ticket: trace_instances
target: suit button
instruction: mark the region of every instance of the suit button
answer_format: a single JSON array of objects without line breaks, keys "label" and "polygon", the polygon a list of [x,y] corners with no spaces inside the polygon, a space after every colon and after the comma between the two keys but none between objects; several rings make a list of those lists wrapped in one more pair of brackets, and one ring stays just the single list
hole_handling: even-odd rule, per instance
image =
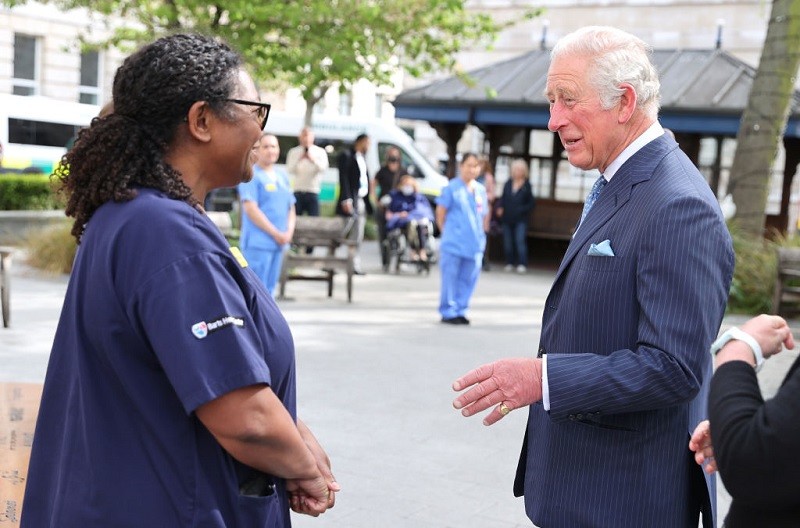
[{"label": "suit button", "polygon": [[578,420],[582,420],[584,417],[584,415],[582,414],[577,414],[576,419]]},{"label": "suit button", "polygon": [[538,358],[543,358],[541,357],[545,354],[545,350],[543,346],[540,346],[538,350],[537,357]]}]

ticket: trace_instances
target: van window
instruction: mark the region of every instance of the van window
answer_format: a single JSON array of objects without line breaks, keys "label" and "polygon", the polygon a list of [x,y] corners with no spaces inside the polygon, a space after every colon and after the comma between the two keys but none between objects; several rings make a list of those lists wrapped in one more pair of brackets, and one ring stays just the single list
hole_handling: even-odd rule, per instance
[{"label": "van window", "polygon": [[76,125],[38,121],[14,118],[8,118],[8,142],[20,144],[59,147],[65,147],[71,142],[81,127]]},{"label": "van window", "polygon": [[332,168],[338,168],[338,158],[342,151],[351,149],[354,142],[338,139],[315,138],[315,144],[323,148],[327,153],[329,161],[329,166]]},{"label": "van window", "polygon": [[421,171],[415,169],[415,163],[408,153],[400,146],[390,143],[384,143],[382,142],[378,144],[378,152],[380,165],[384,166],[386,162],[386,153],[389,148],[395,148],[401,152],[401,164],[409,173],[417,178],[425,178]]},{"label": "van window", "polygon": [[279,157],[277,161],[278,164],[285,164],[288,151],[293,148],[299,144],[297,136],[289,136],[277,135],[280,151]]}]

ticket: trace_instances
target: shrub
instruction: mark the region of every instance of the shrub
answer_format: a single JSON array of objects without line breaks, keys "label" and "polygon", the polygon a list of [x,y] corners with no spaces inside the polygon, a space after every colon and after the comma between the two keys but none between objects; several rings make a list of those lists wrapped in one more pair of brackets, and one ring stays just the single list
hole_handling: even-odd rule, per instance
[{"label": "shrub", "polygon": [[28,256],[27,260],[28,264],[36,268],[55,274],[70,274],[77,247],[76,241],[70,232],[72,227],[72,221],[66,221],[62,224],[49,227],[29,233],[25,245]]},{"label": "shrub", "polygon": [[49,175],[39,174],[7,174],[0,174],[0,210],[50,210],[63,208],[63,204],[54,190],[54,186]]},{"label": "shrub", "polygon": [[752,315],[771,312],[776,275],[777,257],[777,248],[782,247],[800,247],[800,237],[786,237],[778,233],[773,233],[770,238],[761,240],[752,239],[741,234],[734,224],[730,226],[736,257],[736,264],[728,302],[728,312]]}]

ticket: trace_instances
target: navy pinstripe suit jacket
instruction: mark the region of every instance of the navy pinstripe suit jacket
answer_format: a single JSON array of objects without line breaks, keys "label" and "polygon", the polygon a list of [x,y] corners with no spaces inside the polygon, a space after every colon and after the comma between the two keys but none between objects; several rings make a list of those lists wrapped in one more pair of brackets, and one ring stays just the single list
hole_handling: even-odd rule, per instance
[{"label": "navy pinstripe suit jacket", "polygon": [[[672,139],[662,135],[633,155],[612,178],[569,245],[547,299],[543,318],[539,354],[546,354],[551,411],[545,411],[540,402],[531,406],[523,451],[515,483],[515,494],[524,492],[527,515],[541,528],[575,527],[697,528],[699,512],[691,500],[707,490],[715,507],[715,480],[707,476],[705,487],[687,445],[691,431],[705,416],[712,364],[708,350],[719,329],[727,300],[734,264],[732,242],[715,197],[700,173]],[[611,241],[614,257],[587,256],[589,245],[606,240]],[[700,483],[692,494],[691,478]]]}]

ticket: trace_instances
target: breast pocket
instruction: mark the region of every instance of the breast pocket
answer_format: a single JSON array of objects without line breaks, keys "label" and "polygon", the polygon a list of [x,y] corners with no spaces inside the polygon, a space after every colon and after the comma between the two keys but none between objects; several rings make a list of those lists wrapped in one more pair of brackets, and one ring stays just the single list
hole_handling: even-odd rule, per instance
[{"label": "breast pocket", "polygon": [[624,270],[628,260],[624,257],[616,256],[611,257],[599,256],[585,256],[580,263],[579,268],[582,271],[604,273],[615,273]]}]

